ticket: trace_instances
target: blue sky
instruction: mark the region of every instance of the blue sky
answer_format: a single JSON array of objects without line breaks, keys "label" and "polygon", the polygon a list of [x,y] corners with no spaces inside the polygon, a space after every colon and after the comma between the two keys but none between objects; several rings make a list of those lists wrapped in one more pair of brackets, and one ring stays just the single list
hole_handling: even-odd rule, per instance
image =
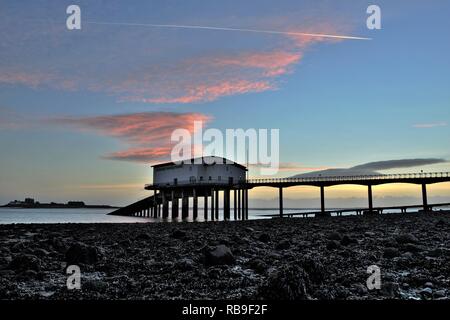
[{"label": "blue sky", "polygon": [[[125,203],[145,195],[140,186],[152,179],[148,163],[162,160],[161,153],[167,146],[167,130],[181,125],[189,128],[191,119],[208,119],[208,126],[216,128],[280,128],[281,162],[297,164],[298,170],[280,172],[280,177],[301,173],[308,168],[347,167],[373,161],[422,158],[450,159],[450,105],[449,19],[450,6],[447,1],[258,1],[144,1],[42,1],[25,2],[2,1],[0,7],[0,148],[4,150],[0,158],[0,202],[31,195],[46,200],[85,199],[92,202]],[[315,39],[290,36],[204,30],[157,28],[120,25],[97,25],[88,22],[138,23],[193,25],[352,35],[372,38],[371,41]],[[82,9],[82,31],[69,31],[65,28],[66,6],[77,3]],[[382,30],[366,29],[366,9],[369,4],[378,4],[382,11]],[[448,162],[425,166],[406,168],[399,171],[448,171]],[[131,125],[146,129],[139,134],[119,131]],[[436,195],[448,194],[449,188],[439,187]]]}]

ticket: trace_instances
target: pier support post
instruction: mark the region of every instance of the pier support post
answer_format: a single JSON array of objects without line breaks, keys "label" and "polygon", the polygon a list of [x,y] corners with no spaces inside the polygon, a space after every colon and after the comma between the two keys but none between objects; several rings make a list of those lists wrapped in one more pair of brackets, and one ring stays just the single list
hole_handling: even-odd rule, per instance
[{"label": "pier support post", "polygon": [[219,220],[219,191],[218,189],[214,191],[216,192],[215,196],[215,218],[218,222]]},{"label": "pier support post", "polygon": [[233,204],[234,214],[234,220],[237,220],[237,191],[238,190],[234,189],[233,199],[234,205]]},{"label": "pier support post", "polygon": [[324,214],[325,214],[325,195],[324,186],[320,186],[321,205],[321,213]]},{"label": "pier support post", "polygon": [[237,215],[238,213],[237,219],[240,220],[241,218],[241,189],[238,189],[237,192],[238,199],[237,202],[238,206]]},{"label": "pier support post", "polygon": [[205,190],[204,201],[204,220],[207,221],[208,219],[208,190]]},{"label": "pier support post", "polygon": [[369,212],[372,213],[373,213],[373,198],[372,189],[372,185],[368,185],[368,196]]},{"label": "pier support post", "polygon": [[283,218],[283,188],[281,187],[279,187],[279,212],[280,218]]},{"label": "pier support post", "polygon": [[244,220],[245,218],[245,189],[242,189],[241,198],[242,196],[241,202],[242,200],[241,218],[241,220]]},{"label": "pier support post", "polygon": [[198,214],[198,199],[196,189],[195,187],[193,190],[193,220],[197,220]]},{"label": "pier support post", "polygon": [[241,190],[242,194],[241,193],[242,199],[241,198],[242,203],[241,218],[241,220],[245,220],[245,204],[246,206],[245,201],[245,189],[243,189]]},{"label": "pier support post", "polygon": [[182,194],[182,219],[184,219],[188,218],[189,214],[189,197],[187,196],[185,191],[183,189]]},{"label": "pier support post", "polygon": [[423,205],[423,209],[425,212],[428,211],[428,207],[427,192],[427,187],[426,183],[423,183],[422,186],[422,191]]},{"label": "pier support post", "polygon": [[157,190],[155,190],[153,196],[153,217],[156,218],[157,218]]},{"label": "pier support post", "polygon": [[215,207],[214,209],[215,203],[215,198],[214,200],[215,190],[213,189],[211,189],[211,221],[212,221],[216,220],[214,218]]},{"label": "pier support post", "polygon": [[230,221],[230,189],[225,189],[224,192],[224,208],[223,206],[224,214],[224,220],[228,221],[229,219]]},{"label": "pier support post", "polygon": [[248,194],[248,189],[245,189],[245,220],[248,220],[248,211],[249,207]]},{"label": "pier support post", "polygon": [[163,192],[162,195],[162,207],[163,205],[162,214],[164,219],[167,219],[168,217],[169,210],[168,201],[166,193],[167,192]]},{"label": "pier support post", "polygon": [[178,218],[179,212],[179,201],[177,197],[176,196],[174,191],[172,191],[172,219],[174,219]]}]

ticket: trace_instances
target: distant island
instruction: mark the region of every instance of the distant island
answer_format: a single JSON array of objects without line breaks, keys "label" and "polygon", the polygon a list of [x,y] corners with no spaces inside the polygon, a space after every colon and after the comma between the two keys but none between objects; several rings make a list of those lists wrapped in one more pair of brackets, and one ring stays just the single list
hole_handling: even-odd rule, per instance
[{"label": "distant island", "polygon": [[27,198],[23,201],[15,200],[10,202],[7,204],[0,207],[21,208],[52,208],[56,209],[63,208],[81,208],[100,209],[119,208],[114,206],[104,205],[88,205],[81,201],[70,201],[66,203],[57,203],[53,202],[49,203],[41,203],[38,201],[36,201],[32,198]]}]

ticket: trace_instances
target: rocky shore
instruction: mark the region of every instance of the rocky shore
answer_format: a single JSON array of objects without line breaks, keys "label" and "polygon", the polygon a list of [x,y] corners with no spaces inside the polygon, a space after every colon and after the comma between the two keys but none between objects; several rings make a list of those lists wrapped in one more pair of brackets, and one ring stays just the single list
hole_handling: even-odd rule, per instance
[{"label": "rocky shore", "polygon": [[[400,214],[327,218],[294,218],[230,222],[121,224],[62,224],[0,225],[0,299],[450,299],[450,213],[428,213],[424,214]],[[81,270],[81,290],[68,290],[66,284],[68,275],[64,272],[68,264],[77,264]],[[367,267],[377,265],[381,271],[381,289],[368,290],[366,283],[368,276]]]}]

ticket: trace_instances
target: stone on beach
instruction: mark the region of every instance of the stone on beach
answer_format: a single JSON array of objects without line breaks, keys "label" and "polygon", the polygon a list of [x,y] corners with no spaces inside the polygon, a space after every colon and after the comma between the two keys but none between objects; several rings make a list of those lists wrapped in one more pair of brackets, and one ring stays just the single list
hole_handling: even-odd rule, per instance
[{"label": "stone on beach", "polygon": [[398,257],[400,255],[400,251],[399,253],[398,249],[391,247],[389,247],[384,250],[383,255],[386,258],[391,258]]},{"label": "stone on beach", "polygon": [[285,250],[290,248],[291,246],[291,242],[288,240],[283,240],[277,244],[275,248],[278,250]]},{"label": "stone on beach", "polygon": [[268,243],[271,239],[270,235],[266,233],[262,233],[258,238],[258,240],[264,243]]},{"label": "stone on beach", "polygon": [[33,255],[27,254],[20,254],[14,258],[10,263],[7,268],[12,270],[19,271],[28,271],[26,270],[40,271],[41,267],[41,260],[37,257]]},{"label": "stone on beach", "polygon": [[303,269],[296,265],[291,266],[285,266],[274,272],[269,276],[267,280],[259,289],[257,294],[257,298],[271,300],[303,300],[308,298],[307,290],[308,292],[309,279],[307,274]]},{"label": "stone on beach", "polygon": [[179,239],[184,239],[186,236],[186,232],[183,231],[178,229],[176,229],[172,232],[171,236],[172,238]]},{"label": "stone on beach", "polygon": [[411,234],[400,234],[395,237],[395,240],[400,244],[414,243],[418,243],[418,238]]},{"label": "stone on beach", "polygon": [[99,258],[99,255],[97,250],[95,247],[86,245],[78,242],[72,245],[68,250],[65,255],[66,261],[68,265],[81,263],[88,264],[93,264],[97,262]]},{"label": "stone on beach", "polygon": [[235,263],[235,258],[233,255],[231,251],[227,246],[223,245],[219,245],[212,249],[206,249],[205,252],[205,264],[208,265],[231,265]]}]

